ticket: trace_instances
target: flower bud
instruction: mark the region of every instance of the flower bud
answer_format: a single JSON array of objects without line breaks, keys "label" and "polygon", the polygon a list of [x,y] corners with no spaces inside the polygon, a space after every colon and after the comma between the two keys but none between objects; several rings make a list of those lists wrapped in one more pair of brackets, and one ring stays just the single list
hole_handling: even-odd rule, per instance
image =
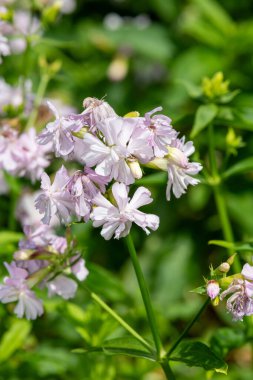
[{"label": "flower bud", "polygon": [[235,256],[238,254],[236,253],[234,253],[233,255],[228,258],[227,262],[230,266],[231,265],[234,263]]},{"label": "flower bud", "polygon": [[142,171],[140,165],[138,161],[129,161],[128,163],[128,167],[129,166],[132,173],[134,177],[134,178],[138,179],[142,178]]},{"label": "flower bud", "polygon": [[117,116],[113,108],[106,102],[105,101],[90,97],[84,98],[83,105],[85,109],[84,114],[85,112],[85,114],[90,112],[93,120],[93,123],[96,124],[102,120],[108,118]]},{"label": "flower bud", "polygon": [[165,158],[155,158],[155,159],[151,161],[144,165],[146,166],[155,169],[159,169],[165,171],[169,170],[168,169],[168,160]]},{"label": "flower bud", "polygon": [[207,289],[207,295],[212,299],[210,300],[214,300],[218,295],[220,291],[220,287],[218,282],[215,280],[212,280],[208,281],[207,287],[206,291]]},{"label": "flower bud", "polygon": [[228,262],[223,262],[218,268],[219,271],[223,273],[227,273],[230,269],[230,266]]}]

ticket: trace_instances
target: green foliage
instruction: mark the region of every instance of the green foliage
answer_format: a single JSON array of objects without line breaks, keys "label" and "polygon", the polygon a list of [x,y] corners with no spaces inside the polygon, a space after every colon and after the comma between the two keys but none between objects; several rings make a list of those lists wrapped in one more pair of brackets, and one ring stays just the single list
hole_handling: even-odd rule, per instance
[{"label": "green foliage", "polygon": [[222,359],[217,356],[212,352],[208,346],[200,342],[189,342],[185,341],[179,345],[175,351],[169,359],[169,360],[182,362],[191,367],[192,366],[201,367],[208,371],[209,370],[214,370],[221,373],[227,374],[227,365]]}]

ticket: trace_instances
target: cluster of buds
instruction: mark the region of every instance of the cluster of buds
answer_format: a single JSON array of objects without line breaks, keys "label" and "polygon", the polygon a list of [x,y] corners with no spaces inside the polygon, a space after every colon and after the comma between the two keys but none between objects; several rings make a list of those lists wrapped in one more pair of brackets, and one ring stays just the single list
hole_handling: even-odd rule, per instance
[{"label": "cluster of buds", "polygon": [[241,273],[229,276],[226,276],[230,269],[230,266],[233,262],[235,255],[234,255],[229,258],[227,262],[222,263],[219,267],[214,270],[211,267],[211,280],[207,281],[206,286],[206,292],[215,307],[221,301],[228,296],[226,305],[228,312],[231,313],[234,321],[243,320],[243,317],[253,315],[253,267],[247,263],[243,266]]},{"label": "cluster of buds", "polygon": [[126,236],[129,232],[133,221],[148,234],[150,229],[157,230],[159,223],[159,219],[156,215],[142,213],[138,208],[152,202],[150,191],[144,187],[138,188],[130,201],[129,194],[129,186],[142,177],[145,166],[168,171],[167,199],[170,200],[171,190],[178,199],[184,193],[189,185],[196,185],[199,181],[194,177],[202,168],[201,164],[189,161],[189,157],[194,151],[193,142],[185,142],[184,138],[178,138],[178,133],[171,125],[171,119],[165,115],[153,113],[161,111],[161,107],[147,113],[142,118],[136,111],[120,118],[107,102],[93,98],[86,98],[83,103],[85,108],[81,114],[71,114],[62,116],[50,102],[49,106],[55,115],[55,121],[49,123],[38,137],[37,142],[42,145],[52,142],[55,155],[66,160],[75,160],[84,165],[84,169],[69,175],[64,166],[58,171],[52,184],[47,174],[43,172],[41,186],[43,192],[36,201],[36,206],[40,213],[44,214],[42,221],[49,224],[52,216],[57,215],[62,222],[69,223],[73,216],[80,220],[92,220],[94,227],[104,226],[101,235],[106,239],[110,239],[113,235],[116,239]]},{"label": "cluster of buds", "polygon": [[0,299],[1,303],[17,302],[14,312],[19,318],[35,319],[43,314],[43,308],[42,301],[38,298],[33,290],[36,286],[39,288],[47,288],[49,297],[56,295],[60,296],[65,299],[73,298],[77,289],[77,283],[68,275],[72,274],[80,281],[84,281],[88,274],[88,271],[85,266],[85,262],[78,251],[76,251],[73,243],[69,243],[66,238],[55,235],[51,228],[42,224],[34,228],[26,226],[24,227],[25,239],[20,241],[19,246],[19,250],[14,253],[14,259],[10,264],[5,263],[6,268],[9,272],[9,276],[4,278],[3,284],[0,287]]}]

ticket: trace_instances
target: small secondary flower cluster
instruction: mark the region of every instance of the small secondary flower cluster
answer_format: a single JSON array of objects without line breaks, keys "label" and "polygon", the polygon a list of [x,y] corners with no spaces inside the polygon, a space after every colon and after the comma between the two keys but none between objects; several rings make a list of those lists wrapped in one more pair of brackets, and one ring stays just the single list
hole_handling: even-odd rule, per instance
[{"label": "small secondary flower cluster", "polygon": [[42,221],[49,225],[52,216],[57,215],[62,222],[68,223],[73,215],[79,220],[92,220],[94,227],[103,226],[102,235],[105,239],[109,239],[113,236],[118,239],[128,234],[133,221],[149,234],[149,229],[156,230],[159,224],[159,218],[151,214],[146,214],[138,210],[141,206],[149,204],[152,200],[150,191],[144,187],[138,188],[130,201],[129,194],[129,186],[142,177],[143,173],[142,168],[146,166],[164,170],[168,172],[167,199],[170,200],[171,190],[178,199],[184,193],[189,185],[196,185],[199,181],[194,177],[203,167],[198,163],[189,161],[189,157],[194,151],[193,142],[185,142],[184,138],[178,139],[178,133],[171,127],[171,119],[164,115],[154,113],[161,111],[161,107],[157,108],[141,117],[136,111],[123,117],[118,116],[113,109],[107,102],[93,98],[85,98],[84,103],[84,111],[80,114],[60,115],[50,102],[49,106],[55,115],[55,121],[49,123],[36,140],[42,145],[52,142],[55,155],[66,160],[75,160],[85,165],[84,170],[78,171],[69,176],[64,166],[57,172],[52,185],[47,174],[43,172],[41,186],[43,192],[36,201],[36,206],[40,213],[44,214]]},{"label": "small secondary flower cluster", "polygon": [[[247,263],[243,267],[241,273],[236,275],[222,277],[221,279],[213,279],[207,282],[206,290],[207,294],[216,305],[226,297],[229,295],[226,305],[228,312],[231,313],[234,321],[243,320],[243,317],[253,315],[253,267]],[[215,272],[219,271],[224,275],[230,268],[229,263],[223,263]]]},{"label": "small secondary flower cluster", "polygon": [[9,272],[9,276],[4,278],[3,285],[0,284],[0,299],[1,303],[17,302],[14,312],[20,319],[24,316],[28,319],[35,319],[43,314],[43,308],[42,301],[38,298],[32,289],[36,286],[40,288],[47,288],[49,297],[56,294],[65,299],[73,298],[77,289],[77,283],[72,279],[66,276],[72,273],[78,280],[84,281],[88,274],[84,260],[81,258],[80,253],[75,251],[73,244],[68,244],[66,238],[57,236],[54,234],[50,227],[42,224],[33,228],[29,226],[24,227],[25,239],[19,242],[19,250],[14,253],[14,259],[10,264],[5,263],[6,268]]},{"label": "small secondary flower cluster", "polygon": [[4,170],[11,175],[30,178],[32,182],[40,178],[45,168],[49,166],[50,163],[49,158],[49,154],[51,151],[50,143],[43,146],[39,145],[36,140],[36,132],[34,128],[31,128],[26,132],[19,134],[17,130],[7,124],[0,128],[0,169]]},{"label": "small secondary flower cluster", "polygon": [[[2,57],[4,57],[13,54],[19,54],[25,51],[28,43],[30,44],[36,42],[42,33],[42,25],[40,20],[32,14],[34,13],[25,7],[25,3],[21,2],[14,2],[2,0],[0,4],[0,65],[2,62]],[[50,7],[56,18],[58,13],[62,13],[65,14],[73,12],[76,6],[75,0],[64,0],[60,1],[56,0],[41,0],[36,2],[38,8],[37,10],[45,13],[50,12]],[[14,3],[12,7],[9,3]]]}]

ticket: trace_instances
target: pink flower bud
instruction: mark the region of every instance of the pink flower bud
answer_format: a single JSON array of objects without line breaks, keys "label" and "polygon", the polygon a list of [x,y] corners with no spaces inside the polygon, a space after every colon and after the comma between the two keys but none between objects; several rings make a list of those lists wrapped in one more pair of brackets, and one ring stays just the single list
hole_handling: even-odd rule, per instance
[{"label": "pink flower bud", "polygon": [[210,280],[207,285],[207,294],[212,300],[216,298],[218,295],[220,291],[219,283],[218,282],[214,280]]}]

